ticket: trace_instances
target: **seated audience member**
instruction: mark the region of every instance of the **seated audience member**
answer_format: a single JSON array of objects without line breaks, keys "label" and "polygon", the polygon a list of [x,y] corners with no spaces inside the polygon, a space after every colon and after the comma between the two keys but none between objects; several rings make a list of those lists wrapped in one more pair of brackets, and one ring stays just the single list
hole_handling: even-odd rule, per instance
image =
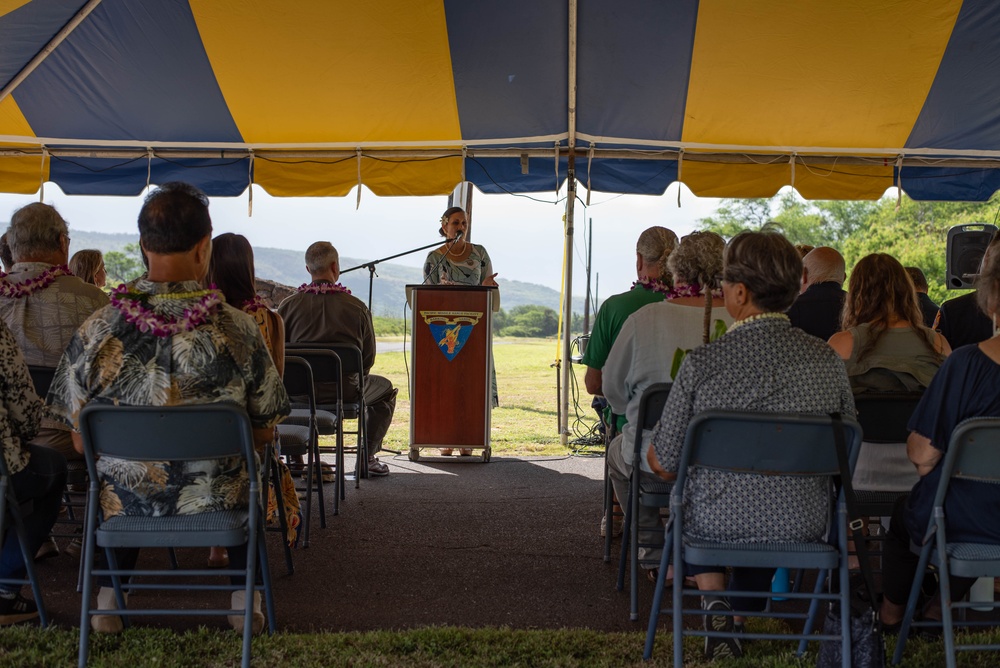
[{"label": "seated audience member", "polygon": [[[916,570],[918,556],[910,551],[911,542],[921,543],[928,526],[934,497],[940,480],[942,459],[949,446],[952,431],[964,420],[976,417],[1000,417],[1000,338],[992,337],[980,343],[957,348],[943,364],[923,396],[909,423],[908,455],[919,477],[909,496],[896,505],[884,549],[883,582],[884,596],[880,614],[881,621],[891,630],[899,627]],[[945,499],[947,538],[949,542],[1000,543],[1000,485],[962,480],[950,485]],[[976,285],[978,302],[983,312],[992,320],[1000,311],[1000,255],[988,253]],[[953,577],[951,581],[951,600],[960,601],[975,580]],[[936,595],[922,612],[923,618],[941,620],[941,601]]]},{"label": "seated audience member", "polygon": [[[981,342],[993,337],[997,330],[997,322],[995,316],[984,314],[979,306],[975,291],[946,301],[941,304],[938,316],[933,327],[946,337],[954,349],[967,345]],[[1000,246],[1000,234],[989,243],[983,259],[984,266]]]},{"label": "seated audience member", "polygon": [[801,292],[787,312],[791,325],[820,338],[825,341],[840,329],[840,316],[846,294],[841,287],[845,279],[845,262],[840,253],[830,247],[818,247],[811,251],[802,259],[803,269],[801,280]]},{"label": "seated audience member", "polygon": [[[900,263],[890,255],[878,253],[861,258],[852,273],[842,319],[843,330],[830,338],[829,343],[845,362],[847,373],[854,393],[875,392],[917,392],[926,389],[951,348],[944,337],[923,325],[911,279]],[[860,453],[853,479],[857,489],[879,491],[907,491],[915,481],[915,474],[900,444],[866,443]]]},{"label": "seated audience member", "polygon": [[12,268],[14,263],[9,244],[7,240],[7,233],[0,235],[0,262],[2,262],[4,272],[9,272]]},{"label": "seated audience member", "polygon": [[[779,233],[743,232],[732,239],[725,250],[722,288],[725,307],[735,321],[723,337],[688,354],[679,370],[649,451],[649,463],[654,472],[668,480],[674,480],[689,423],[696,414],[711,409],[750,411],[765,413],[790,412],[824,415],[836,411],[853,417],[855,405],[843,363],[826,343],[791,326],[785,312],[797,295],[803,264],[795,248]],[[724,542],[819,541],[826,533],[829,515],[830,481],[824,477],[767,477],[702,469],[689,472],[684,498],[685,530],[689,537]],[[725,568],[684,565],[685,576],[693,576],[702,592],[707,628],[730,631],[741,629],[743,618],[714,614],[734,609],[725,596]],[[734,568],[730,585],[732,590],[769,591],[774,568]],[[705,653],[709,659],[743,654],[739,639],[706,639]],[[746,612],[763,610],[766,599],[739,598],[735,606]]]},{"label": "seated audience member", "polygon": [[[726,242],[713,232],[695,232],[684,237],[668,259],[667,264],[673,278],[673,287],[665,293],[664,301],[644,306],[628,317],[621,329],[604,366],[602,384],[604,394],[614,412],[625,416],[627,421],[622,432],[610,443],[607,454],[609,472],[617,499],[626,500],[632,471],[639,405],[643,392],[652,384],[670,381],[675,360],[687,351],[709,341],[712,327],[720,321],[726,326],[733,321],[725,309],[721,295],[713,296],[716,278],[722,272],[722,256]],[[656,526],[659,521],[659,509],[640,506],[638,519],[641,526]],[[646,460],[652,430],[642,432],[642,457],[640,464],[644,473],[653,474]],[[645,544],[662,542],[663,530],[646,532],[638,538]],[[644,560],[658,559],[660,554],[641,548],[639,557]],[[648,575],[655,580],[656,568],[650,568]]]},{"label": "seated audience member", "polygon": [[[138,218],[140,241],[149,258],[148,278],[137,281],[134,287],[120,286],[113,295],[114,301],[91,318],[76,332],[59,364],[49,396],[52,412],[73,429],[74,444],[82,451],[78,415],[90,401],[159,406],[222,403],[244,406],[252,422],[255,445],[260,449],[273,438],[274,426],[290,409],[284,388],[254,319],[225,303],[219,291],[202,289],[211,256],[211,223],[206,195],[185,183],[167,183],[148,194]],[[148,462],[139,469],[106,456],[97,463],[101,479],[101,507],[105,517],[123,514],[136,516],[187,514],[246,507],[247,471],[241,460],[226,459],[189,462]],[[92,616],[91,625],[97,632],[116,632],[122,630],[121,616],[111,614]],[[111,612],[118,608],[109,578],[101,578],[97,608]],[[139,549],[117,549],[119,568],[134,569],[139,555]],[[246,566],[246,546],[229,550],[233,569]],[[259,593],[254,592],[253,625],[257,632],[264,626]],[[231,604],[234,609],[244,607],[245,590],[232,592]],[[228,618],[234,629],[243,630],[243,616]],[[244,585],[243,577],[232,577],[232,585]]]},{"label": "seated audience member", "polygon": [[106,287],[107,277],[102,252],[95,249],[85,249],[74,254],[68,263],[71,272],[85,282],[100,288]]},{"label": "seated audience member", "polygon": [[[24,519],[28,542],[28,553],[34,555],[45,541],[58,515],[67,475],[65,458],[55,450],[26,443],[37,431],[43,411],[43,404],[36,394],[20,350],[8,327],[0,321],[0,447],[10,474],[10,483],[18,500],[22,502],[32,501],[31,511]],[[19,588],[13,585],[0,585],[0,627],[36,618],[39,614],[35,602],[22,596]],[[0,579],[17,579],[26,577],[26,570],[18,538],[13,528],[8,528],[0,554]]]},{"label": "seated audience member", "polygon": [[929,286],[926,278],[922,270],[917,267],[904,267],[912,280],[917,294],[918,304],[921,311],[924,326],[929,327],[933,327],[935,321],[939,310],[939,305],[934,302],[928,295]]},{"label": "seated audience member", "polygon": [[[329,242],[321,241],[311,245],[305,252],[306,268],[313,281],[299,287],[296,293],[284,299],[278,308],[278,313],[284,321],[286,342],[353,344],[361,350],[365,377],[364,382],[367,423],[368,471],[371,476],[387,476],[390,468],[376,457],[391,424],[396,402],[397,390],[387,378],[369,373],[375,361],[376,347],[371,313],[363,303],[337,282],[340,274],[338,251]],[[330,404],[336,401],[336,386],[317,382],[317,403]],[[345,381],[344,402],[356,401],[351,389],[356,383]]]},{"label": "seated audience member", "polygon": [[[71,274],[67,266],[70,239],[66,222],[52,206],[33,202],[14,212],[6,235],[15,263],[8,274],[0,280],[0,317],[9,327],[22,351],[27,364],[45,367],[55,367],[74,333],[90,315],[108,303],[108,297],[103,291]],[[68,460],[81,460],[81,456],[73,446],[69,430],[61,423],[43,414],[41,426],[31,443],[56,449]],[[57,556],[60,549],[51,537],[41,545],[36,558],[41,559]],[[74,541],[67,550],[72,553],[79,549],[80,541]]]},{"label": "seated audience member", "polygon": [[[28,364],[49,367],[55,367],[74,333],[89,316],[108,303],[108,297],[99,288],[71,275],[67,267],[69,240],[67,224],[53,207],[37,202],[18,209],[13,215],[7,235],[15,262],[10,273],[0,283],[0,317],[12,331]],[[42,427],[33,443],[55,448],[68,459],[79,459],[81,455],[73,448],[69,431],[62,425],[43,417]]]},{"label": "seated audience member", "polygon": [[[585,387],[590,394],[594,395],[593,406],[602,416],[602,426],[609,417],[607,413],[607,402],[602,395],[602,371],[612,347],[625,320],[633,313],[645,305],[662,301],[670,285],[669,271],[666,264],[668,257],[677,245],[677,238],[674,232],[664,227],[654,226],[643,231],[636,243],[636,264],[637,280],[629,291],[612,296],[605,300],[598,311],[582,361],[587,368],[585,374]],[[625,424],[625,417],[620,414],[615,428],[620,434]],[[600,527],[600,535],[605,537],[607,518],[602,516]],[[616,520],[612,530],[615,535],[620,532],[620,521]]]},{"label": "seated audience member", "polygon": [[[253,248],[243,235],[224,233],[213,239],[211,259],[206,284],[215,286],[225,298],[227,303],[250,315],[257,324],[279,376],[284,376],[284,327],[282,319],[257,296],[256,289]],[[300,505],[291,475],[287,467],[277,456],[276,450],[272,450],[280,475],[280,480],[272,482],[266,516],[268,522],[276,521],[278,507],[276,494],[281,494],[287,509],[288,535],[286,539],[294,546],[297,537],[300,520]],[[223,568],[228,566],[229,560],[223,548],[213,548],[208,561],[209,567]]]}]

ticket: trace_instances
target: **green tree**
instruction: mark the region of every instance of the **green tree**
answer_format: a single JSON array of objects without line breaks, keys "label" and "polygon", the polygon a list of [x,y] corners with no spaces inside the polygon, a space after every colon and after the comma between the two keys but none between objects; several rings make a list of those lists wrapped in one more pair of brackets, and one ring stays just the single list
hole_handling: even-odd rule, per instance
[{"label": "green tree", "polygon": [[145,270],[138,242],[125,245],[121,251],[109,251],[104,254],[104,262],[107,275],[111,284],[128,282],[142,275]]},{"label": "green tree", "polygon": [[948,290],[945,284],[947,235],[950,228],[959,224],[992,223],[996,216],[1000,197],[996,197],[985,203],[953,202],[920,202],[904,197],[897,211],[895,198],[884,198],[865,223],[844,242],[842,250],[848,269],[869,253],[883,252],[892,255],[904,265],[919,267],[926,275],[929,286],[928,295],[937,303],[961,295],[962,291]]},{"label": "green tree", "polygon": [[503,336],[542,337],[553,336],[557,334],[558,324],[558,314],[553,309],[538,305],[522,305],[511,309],[506,315],[506,324],[500,332]]}]

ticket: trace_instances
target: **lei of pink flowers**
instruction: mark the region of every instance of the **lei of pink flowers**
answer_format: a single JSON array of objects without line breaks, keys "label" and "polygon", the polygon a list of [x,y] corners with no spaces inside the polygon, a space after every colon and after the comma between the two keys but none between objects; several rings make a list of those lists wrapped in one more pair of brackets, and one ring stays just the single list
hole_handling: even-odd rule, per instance
[{"label": "lei of pink flowers", "polygon": [[[703,295],[702,287],[699,283],[695,283],[679,286],[669,286],[655,279],[641,279],[633,283],[633,289],[636,285],[640,285],[651,291],[660,293],[665,296],[665,300],[669,300],[686,297],[699,297]],[[712,290],[712,296],[717,298],[722,296],[721,290]]]},{"label": "lei of pink flowers", "polygon": [[132,292],[124,283],[111,292],[110,303],[121,312],[126,321],[135,326],[142,332],[149,333],[161,338],[167,338],[178,333],[192,330],[206,321],[224,300],[220,292],[213,286],[208,290],[172,295],[164,295],[160,297],[178,299],[190,297],[200,297],[197,303],[186,309],[180,318],[165,317],[156,313],[146,306],[145,302],[152,296],[145,293]]},{"label": "lei of pink flowers", "polygon": [[[0,283],[0,296],[11,298],[20,298],[28,296],[49,286],[58,276],[72,276],[73,274],[65,264],[47,269],[37,276],[21,283],[7,282]],[[0,272],[0,277],[7,277],[7,275]]]},{"label": "lei of pink flowers", "polygon": [[261,310],[269,310],[269,309],[265,301],[258,295],[254,295],[251,299],[244,301],[241,307],[241,310],[249,314],[254,314]]},{"label": "lei of pink flowers", "polygon": [[351,294],[351,291],[340,283],[333,284],[331,283],[312,283],[308,284],[304,284],[298,287],[297,291],[301,293],[318,294],[341,293]]}]

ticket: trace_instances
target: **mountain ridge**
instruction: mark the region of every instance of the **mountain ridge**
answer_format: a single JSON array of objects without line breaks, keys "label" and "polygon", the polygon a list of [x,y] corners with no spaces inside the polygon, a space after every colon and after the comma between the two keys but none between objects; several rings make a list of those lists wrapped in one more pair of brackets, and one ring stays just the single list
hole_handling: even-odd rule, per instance
[{"label": "mountain ridge", "polygon": [[[419,268],[390,263],[377,265],[372,297],[372,311],[376,316],[403,317],[405,298],[405,285],[421,283],[423,274]],[[308,278],[304,266],[303,251],[265,247],[254,247],[254,259],[257,276],[290,286],[300,285]],[[560,295],[558,291],[540,284],[499,278],[503,306],[505,312],[522,305],[542,305],[558,311]],[[94,232],[72,229],[70,254],[85,248],[96,248],[105,253],[109,251],[122,251],[126,245],[138,242],[138,234]],[[340,281],[362,300],[368,300],[369,273],[363,268],[342,275]],[[365,261],[346,257],[341,257],[341,265],[348,267],[359,265]],[[583,313],[583,299],[579,297],[573,299],[574,312]]]}]

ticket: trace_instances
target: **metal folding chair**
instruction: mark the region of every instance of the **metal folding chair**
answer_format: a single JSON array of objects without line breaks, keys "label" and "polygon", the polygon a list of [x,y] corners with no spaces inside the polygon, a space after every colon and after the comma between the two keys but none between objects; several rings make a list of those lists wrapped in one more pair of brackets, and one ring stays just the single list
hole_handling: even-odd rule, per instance
[{"label": "metal folding chair", "polygon": [[[354,345],[329,342],[297,342],[286,344],[286,352],[305,358],[313,367],[314,378],[317,384],[333,381],[337,382],[337,402],[327,403],[317,400],[317,408],[335,414],[338,419],[338,430],[340,457],[346,452],[353,450],[357,457],[355,471],[355,488],[359,487],[361,478],[368,478],[367,423],[365,397],[365,372],[361,349]],[[321,373],[312,357],[315,350],[334,352],[340,361],[340,375],[339,379]],[[343,440],[344,433],[356,436],[356,444],[353,449],[344,447]],[[344,420],[357,420],[356,430],[347,430],[344,424]],[[349,382],[350,378],[357,378],[356,383]]]},{"label": "metal folding chair", "polygon": [[[253,592],[262,590],[265,598],[269,633],[277,626],[264,535],[261,488],[258,476],[251,423],[244,409],[228,403],[164,407],[128,407],[92,403],[84,408],[79,417],[86,461],[90,477],[84,551],[84,584],[81,608],[79,667],[86,667],[89,646],[90,616],[109,613],[90,607],[94,576],[111,577],[120,614],[126,626],[133,615],[244,615],[242,666],[249,668],[251,655]],[[99,511],[100,482],[96,466],[98,456],[137,461],[181,461],[240,457],[245,461],[249,478],[248,508],[244,509],[156,517],[119,515],[105,519]],[[114,548],[175,547],[234,547],[242,545],[247,547],[246,569],[118,570]],[[246,609],[126,609],[122,591],[137,589],[245,591]],[[122,584],[122,577],[194,578],[245,575],[246,587],[227,584],[150,582]],[[104,548],[107,567],[95,569],[95,551]]]},{"label": "metal folding chair", "polygon": [[[909,435],[907,424],[923,393],[889,393],[867,392],[855,396],[857,419],[863,430],[865,443],[898,444],[905,450],[905,444]],[[887,492],[854,490],[859,510],[866,516],[890,516],[897,499],[909,492]]]},{"label": "metal folding chair", "polygon": [[[305,481],[304,547],[309,547],[310,541],[312,498],[315,491],[317,496],[321,529],[326,527],[324,480],[322,474],[316,422],[315,386],[312,365],[302,357],[294,355],[286,355],[283,382],[288,396],[306,400],[306,425],[281,423],[278,427],[281,440],[281,454],[287,456],[306,456]],[[339,514],[340,491],[342,487],[341,464],[339,456],[336,462],[336,472],[334,486],[334,514]],[[333,357],[332,353],[319,351],[314,358]],[[339,360],[332,358],[326,364],[339,365]]]},{"label": "metal folding chair", "polygon": [[605,525],[604,548],[604,562],[610,562],[614,528],[614,518],[623,516],[620,504],[618,513],[614,510],[615,498],[607,456],[607,450],[616,435],[617,416],[610,412],[610,424],[606,424],[605,443],[604,474],[604,509]]},{"label": "metal folding chair", "polygon": [[[690,470],[696,467],[763,476],[836,476],[841,474],[831,417],[827,416],[749,413],[730,411],[706,411],[696,416],[689,425],[672,494],[665,543],[650,616],[644,658],[651,658],[662,600],[666,572],[672,556],[674,567],[673,601],[671,610],[673,625],[674,665],[679,668],[683,667],[683,636],[697,636],[840,641],[845,668],[850,666],[850,615],[842,614],[840,635],[811,634],[820,600],[839,602],[841,610],[850,610],[847,540],[847,509],[842,492],[830,517],[831,526],[836,526],[837,546],[825,542],[739,543],[721,543],[690,539],[684,536],[684,487]],[[813,593],[788,592],[777,595],[791,600],[812,599],[809,613],[761,612],[760,616],[807,620],[802,634],[742,634],[684,629],[683,614],[704,615],[703,609],[684,609],[682,597],[702,595],[699,589],[686,589],[682,586],[685,565],[812,569],[819,571]],[[849,467],[853,470],[861,440],[861,428],[854,420],[843,419],[844,441],[849,452]],[[838,573],[838,593],[823,592],[823,586],[828,572]],[[774,598],[773,593],[725,591],[727,597]]]},{"label": "metal folding chair", "polygon": [[[929,564],[938,568],[946,665],[951,668],[956,665],[956,651],[982,650],[1000,651],[1000,644],[955,644],[953,610],[988,605],[996,609],[1000,603],[952,601],[949,576],[973,578],[1000,576],[1000,543],[961,543],[948,541],[945,503],[950,482],[955,479],[994,484],[1000,483],[1000,418],[973,418],[964,421],[953,431],[942,465],[940,481],[935,494],[931,516],[926,533],[921,544],[918,565],[909,596],[892,663],[897,665],[902,658],[910,629],[915,626],[933,626],[936,622],[916,622],[914,617],[924,575]],[[979,622],[966,621],[959,625],[967,627],[991,626],[996,624],[995,620]]]},{"label": "metal folding chair", "polygon": [[23,518],[33,512],[33,503],[30,499],[23,503],[18,500],[10,481],[10,474],[4,456],[0,453],[0,546],[5,542],[7,531],[15,530],[26,571],[26,578],[0,578],[0,584],[21,586],[30,585],[33,597],[39,613],[39,621],[42,628],[48,627],[48,618],[43,601],[40,583],[34,567],[34,554],[29,552],[26,531]]},{"label": "metal folding chair", "polygon": [[633,466],[625,515],[618,574],[617,590],[621,591],[624,587],[626,560],[630,557],[630,621],[638,621],[638,575],[640,564],[638,553],[640,547],[649,548],[659,547],[654,544],[639,543],[639,534],[641,530],[660,529],[660,527],[640,527],[638,518],[640,506],[652,507],[660,509],[669,507],[673,484],[662,480],[652,480],[643,475],[641,465],[642,436],[644,430],[653,429],[659,420],[673,383],[656,383],[643,391],[637,416],[636,435],[633,451]]}]

